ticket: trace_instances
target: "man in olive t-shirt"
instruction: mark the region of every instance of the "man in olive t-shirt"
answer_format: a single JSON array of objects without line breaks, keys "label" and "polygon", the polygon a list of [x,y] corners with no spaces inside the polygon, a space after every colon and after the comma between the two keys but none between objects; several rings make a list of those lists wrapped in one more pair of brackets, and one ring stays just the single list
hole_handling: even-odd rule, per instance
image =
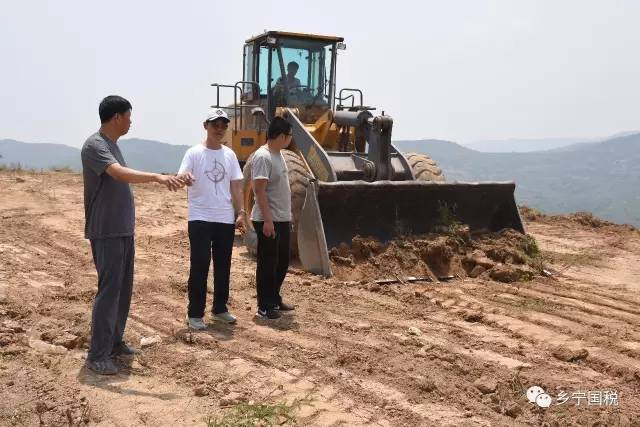
[{"label": "man in olive t-shirt", "polygon": [[100,102],[99,110],[101,129],[87,139],[81,150],[84,183],[85,237],[90,240],[93,258],[98,275],[98,288],[93,307],[92,318],[92,337],[86,365],[90,370],[103,375],[112,375],[118,373],[111,357],[124,354],[129,355],[138,352],[124,343],[123,336],[132,294],[134,263],[134,236],[135,214],[134,199],[129,183],[156,182],[165,185],[172,191],[190,183],[188,177],[181,179],[176,177],[138,171],[127,167],[116,141],[128,132],[131,122],[131,104],[124,98],[117,96],[108,96]]}]

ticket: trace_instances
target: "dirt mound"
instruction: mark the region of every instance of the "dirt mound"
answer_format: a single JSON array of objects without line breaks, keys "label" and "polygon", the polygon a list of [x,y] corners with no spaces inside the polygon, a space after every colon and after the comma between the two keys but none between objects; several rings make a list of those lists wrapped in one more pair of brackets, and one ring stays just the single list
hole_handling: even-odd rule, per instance
[{"label": "dirt mound", "polygon": [[542,219],[547,218],[547,215],[540,211],[534,208],[529,207],[524,205],[519,206],[519,211],[522,218],[523,219],[528,222],[538,221]]},{"label": "dirt mound", "polygon": [[637,231],[635,226],[628,224],[617,224],[598,217],[589,212],[577,212],[569,214],[548,215],[534,208],[526,206],[519,206],[519,210],[522,218],[527,222],[539,222],[551,224],[561,224],[561,223],[577,225],[592,229],[603,229],[622,232],[629,231]]},{"label": "dirt mound", "polygon": [[627,224],[618,224],[599,218],[588,212],[576,212],[576,213],[557,217],[563,218],[563,217],[573,222],[588,228],[597,229],[603,229],[614,230],[622,232],[633,231],[638,230],[633,225]]},{"label": "dirt mound", "polygon": [[606,226],[610,226],[615,225],[614,223],[601,219],[588,212],[579,212],[565,216],[572,221],[579,223],[579,224],[593,228],[600,228]]},{"label": "dirt mound", "polygon": [[396,279],[401,280],[405,277],[428,277],[434,280],[445,277],[480,277],[508,283],[531,279],[542,272],[542,262],[540,252],[534,238],[509,229],[496,233],[470,234],[468,227],[459,227],[446,234],[430,234],[395,240],[384,244],[374,239],[358,236],[354,237],[350,245],[343,244],[339,247],[331,249],[330,257],[333,262],[333,269],[337,277],[344,280],[373,280]]}]

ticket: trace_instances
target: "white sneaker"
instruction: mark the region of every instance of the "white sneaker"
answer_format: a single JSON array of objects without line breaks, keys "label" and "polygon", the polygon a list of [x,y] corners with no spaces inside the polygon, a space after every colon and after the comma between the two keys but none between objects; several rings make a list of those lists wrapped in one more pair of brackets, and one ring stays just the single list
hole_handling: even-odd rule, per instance
[{"label": "white sneaker", "polygon": [[228,324],[235,324],[237,320],[236,316],[235,316],[229,312],[225,312],[223,313],[213,314],[213,319],[221,321]]},{"label": "white sneaker", "polygon": [[203,320],[203,318],[187,318],[187,324],[190,329],[197,330],[202,330],[206,329],[206,325]]}]

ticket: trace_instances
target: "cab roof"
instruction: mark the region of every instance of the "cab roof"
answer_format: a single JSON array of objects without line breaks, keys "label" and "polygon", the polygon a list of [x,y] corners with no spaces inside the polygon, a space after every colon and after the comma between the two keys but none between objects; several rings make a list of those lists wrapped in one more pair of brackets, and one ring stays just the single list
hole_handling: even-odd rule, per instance
[{"label": "cab roof", "polygon": [[345,38],[341,37],[331,36],[318,35],[302,33],[289,32],[277,31],[267,31],[259,35],[252,37],[245,42],[250,43],[268,37],[284,37],[302,39],[317,40],[321,41],[334,42],[343,42]]}]

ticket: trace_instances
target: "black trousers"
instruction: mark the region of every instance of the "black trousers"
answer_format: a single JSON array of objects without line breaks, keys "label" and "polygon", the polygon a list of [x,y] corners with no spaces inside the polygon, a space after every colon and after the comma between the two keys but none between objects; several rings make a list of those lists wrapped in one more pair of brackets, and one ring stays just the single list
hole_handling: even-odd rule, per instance
[{"label": "black trousers", "polygon": [[290,254],[290,222],[274,222],[275,238],[267,237],[262,233],[264,222],[260,222],[254,221],[253,223],[257,236],[258,241],[257,248],[257,259],[256,280],[258,308],[262,310],[273,308],[282,302],[280,291],[288,269]]},{"label": "black trousers", "polygon": [[188,283],[188,316],[194,318],[204,317],[206,303],[207,281],[210,263],[213,258],[214,283],[213,312],[217,314],[227,312],[227,304],[229,296],[229,283],[231,260],[235,231],[235,224],[230,224],[201,221],[188,221],[188,232],[190,244],[190,273]]},{"label": "black trousers", "polygon": [[92,335],[88,358],[93,361],[109,359],[113,347],[122,341],[130,306],[133,283],[135,246],[133,236],[90,240],[94,263],[98,274],[98,287],[92,311]]}]

